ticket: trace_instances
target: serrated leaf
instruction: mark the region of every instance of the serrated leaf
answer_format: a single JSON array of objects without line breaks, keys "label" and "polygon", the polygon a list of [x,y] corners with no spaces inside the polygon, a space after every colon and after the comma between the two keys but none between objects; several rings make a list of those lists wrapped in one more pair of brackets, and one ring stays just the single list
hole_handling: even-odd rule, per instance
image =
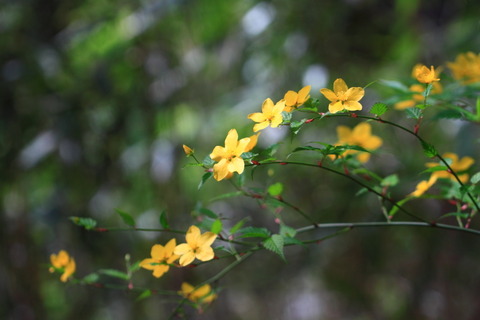
[{"label": "serrated leaf", "polygon": [[305,244],[301,241],[292,237],[285,236],[284,239],[284,245],[298,245],[305,246]]},{"label": "serrated leaf", "polygon": [[160,215],[159,218],[160,225],[165,229],[169,229],[170,227],[167,219],[167,215],[165,210],[163,210]]},{"label": "serrated leaf", "polygon": [[198,209],[198,212],[205,216],[209,217],[213,219],[217,219],[218,217],[218,215],[214,212],[209,209],[205,208],[202,208]]},{"label": "serrated leaf", "polygon": [[282,235],[284,237],[295,237],[295,236],[297,232],[295,229],[286,225],[282,224],[281,226],[280,224],[280,235]]},{"label": "serrated leaf", "polygon": [[119,209],[115,209],[115,212],[120,215],[124,223],[130,226],[135,226],[135,222],[131,215]]},{"label": "serrated leaf", "polygon": [[84,277],[83,277],[82,281],[88,284],[91,284],[97,282],[99,279],[99,275],[96,273],[91,273]]},{"label": "serrated leaf", "polygon": [[392,187],[398,184],[399,180],[397,175],[395,173],[384,178],[381,182],[381,186],[388,187]]},{"label": "serrated leaf", "polygon": [[152,294],[151,290],[147,289],[143,291],[136,299],[136,301],[138,301],[142,300],[151,296]]},{"label": "serrated leaf", "polygon": [[277,196],[281,194],[283,190],[283,184],[279,182],[273,184],[268,187],[268,193],[272,196]]},{"label": "serrated leaf", "polygon": [[198,190],[201,189],[201,188],[205,183],[207,181],[213,176],[213,172],[208,171],[204,173],[198,186]]},{"label": "serrated leaf", "polygon": [[480,172],[475,173],[470,179],[470,182],[473,184],[477,184],[480,180]]},{"label": "serrated leaf", "polygon": [[388,111],[388,107],[386,104],[382,103],[376,103],[371,107],[370,112],[370,113],[374,114],[378,116],[380,116],[384,114],[384,113]]},{"label": "serrated leaf", "polygon": [[283,121],[288,122],[292,119],[292,114],[293,113],[289,112],[282,111],[281,115],[282,114]]},{"label": "serrated leaf", "polygon": [[112,269],[100,269],[98,272],[105,275],[112,277],[119,278],[124,280],[128,280],[129,279],[129,275],[126,273],[118,270]]},{"label": "serrated leaf", "polygon": [[418,119],[423,115],[423,111],[421,109],[417,108],[413,107],[415,108],[409,108],[405,109],[406,115],[407,113],[407,118]]},{"label": "serrated leaf", "polygon": [[256,238],[254,237],[261,238],[266,238],[270,237],[270,233],[271,234],[269,230],[265,228],[251,227],[247,227],[242,229],[238,230],[239,236],[237,237],[242,238]]},{"label": "serrated leaf", "polygon": [[284,244],[284,240],[282,236],[278,234],[275,234],[263,241],[263,246],[267,249],[275,253],[280,256],[281,259],[285,261],[286,260],[283,251]]},{"label": "serrated leaf", "polygon": [[210,229],[211,232],[217,234],[218,234],[222,231],[223,227],[222,221],[220,219],[216,219],[213,223]]},{"label": "serrated leaf", "polygon": [[79,226],[83,227],[87,230],[91,230],[92,229],[97,225],[97,221],[91,218],[85,218],[72,216],[68,218],[75,224]]},{"label": "serrated leaf", "polygon": [[427,157],[432,158],[436,156],[437,154],[437,152],[434,146],[424,141],[422,141],[422,146],[424,153]]}]

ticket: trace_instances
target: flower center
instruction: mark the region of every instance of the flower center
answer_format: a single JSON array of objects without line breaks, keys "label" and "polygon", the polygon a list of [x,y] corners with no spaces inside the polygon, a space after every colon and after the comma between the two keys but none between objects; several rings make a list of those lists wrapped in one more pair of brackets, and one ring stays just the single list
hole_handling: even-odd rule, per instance
[{"label": "flower center", "polygon": [[337,93],[337,98],[341,101],[346,101],[348,100],[348,96],[347,96],[345,91],[341,91]]}]

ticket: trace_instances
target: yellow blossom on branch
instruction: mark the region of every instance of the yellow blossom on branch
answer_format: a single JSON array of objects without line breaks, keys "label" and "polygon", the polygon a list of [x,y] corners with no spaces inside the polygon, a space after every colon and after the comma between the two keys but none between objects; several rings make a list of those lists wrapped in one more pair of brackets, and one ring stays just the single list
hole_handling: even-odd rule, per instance
[{"label": "yellow blossom on branch", "polygon": [[[372,151],[376,150],[381,146],[383,142],[381,138],[377,136],[371,134],[371,124],[364,122],[362,122],[352,129],[346,126],[337,126],[337,132],[339,141],[334,145],[344,145],[359,146],[367,150]],[[353,154],[357,155],[357,159],[361,162],[364,163],[368,161],[370,157],[370,153],[353,150],[348,150],[342,154],[344,155]]]},{"label": "yellow blossom on branch", "polygon": [[50,259],[52,266],[48,271],[53,272],[57,269],[63,272],[63,273],[60,279],[62,282],[66,282],[70,276],[74,273],[76,269],[76,265],[75,261],[65,250],[61,250],[57,255],[53,254],[50,255]]},{"label": "yellow blossom on branch", "polygon": [[424,180],[418,183],[414,192],[410,193],[408,196],[416,197],[420,197],[422,195],[437,181],[437,177],[436,177],[432,175],[428,181],[426,180]]},{"label": "yellow blossom on branch", "polygon": [[291,112],[298,107],[304,104],[310,97],[309,92],[310,94],[311,86],[309,85],[301,89],[298,93],[294,91],[289,91],[285,94],[284,98],[285,102],[285,107],[283,111],[290,112]]},{"label": "yellow blossom on branch", "polygon": [[478,82],[480,82],[480,53],[476,54],[472,52],[458,54],[454,62],[448,62],[447,65],[450,69],[455,79],[460,81],[464,84],[468,84]]},{"label": "yellow blossom on branch", "polygon": [[171,264],[180,257],[174,254],[173,252],[176,246],[176,239],[172,239],[164,246],[157,244],[153,245],[151,249],[151,258],[145,259],[140,262],[140,267],[149,270],[153,270],[153,276],[157,278],[161,277],[165,273],[169,270],[170,264]]},{"label": "yellow blossom on branch", "polygon": [[189,300],[195,303],[205,303],[203,304],[211,303],[217,296],[212,290],[211,286],[208,283],[196,289],[191,285],[189,283],[183,282],[181,286],[181,290],[178,293]]},{"label": "yellow blossom on branch", "polygon": [[[449,159],[453,161],[449,165],[451,168],[457,175],[461,182],[464,183],[468,181],[469,177],[468,173],[462,173],[470,168],[474,164],[474,159],[470,157],[466,156],[459,160],[458,156],[454,153],[445,153],[441,156],[445,159]],[[436,171],[431,174],[437,178],[443,178],[450,179],[454,181],[457,181],[452,173],[445,170],[440,171]],[[431,162],[426,164],[427,167],[432,167],[441,166],[444,164],[438,163],[433,163]]]},{"label": "yellow blossom on branch", "polygon": [[249,137],[250,141],[246,147],[244,151],[244,152],[248,152],[252,150],[256,145],[258,141],[258,136],[260,135],[260,131],[259,133],[253,135]]},{"label": "yellow blossom on branch", "polygon": [[336,113],[343,110],[354,111],[362,110],[362,105],[358,101],[362,99],[365,93],[364,89],[360,87],[354,87],[348,88],[344,80],[340,78],[334,81],[333,87],[333,91],[329,89],[325,88],[319,91],[331,102],[329,105],[329,113]]},{"label": "yellow blossom on branch", "polygon": [[262,112],[260,112],[249,114],[247,118],[252,120],[258,123],[254,125],[253,130],[255,132],[262,130],[269,126],[273,128],[278,127],[282,123],[283,119],[282,114],[281,114],[285,107],[285,100],[281,100],[274,105],[273,101],[269,98],[263,102],[262,107]]},{"label": "yellow blossom on branch", "polygon": [[215,147],[210,155],[210,158],[218,163],[213,166],[214,178],[218,181],[230,177],[234,172],[243,173],[244,169],[244,161],[241,157],[241,154],[245,152],[250,141],[250,138],[244,138],[238,141],[238,134],[235,129],[231,129],[228,133],[225,142],[225,147],[217,146]]},{"label": "yellow blossom on branch", "polygon": [[187,230],[186,237],[186,243],[183,243],[176,246],[174,250],[174,254],[180,256],[179,262],[181,266],[186,266],[193,262],[196,258],[202,261],[208,261],[214,259],[214,252],[211,246],[215,240],[217,236],[215,233],[210,232],[200,233],[200,229],[193,225]]},{"label": "yellow blossom on branch", "polygon": [[424,65],[420,64],[417,64],[414,68],[414,69],[413,73],[415,78],[421,83],[429,84],[440,80],[437,73],[432,65],[430,69]]}]

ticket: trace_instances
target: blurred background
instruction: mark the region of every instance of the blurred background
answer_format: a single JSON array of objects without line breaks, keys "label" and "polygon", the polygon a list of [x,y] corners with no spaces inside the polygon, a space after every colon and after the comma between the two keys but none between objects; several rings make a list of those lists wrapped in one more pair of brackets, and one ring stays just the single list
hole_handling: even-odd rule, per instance
[{"label": "blurred background", "polygon": [[[65,284],[48,271],[49,255],[64,248],[76,258],[79,278],[101,268],[123,269],[127,252],[135,262],[148,257],[153,243],[165,243],[172,235],[140,232],[98,233],[83,230],[70,222],[69,216],[92,217],[102,226],[122,226],[115,207],[130,213],[140,226],[158,226],[158,215],[165,210],[173,227],[185,230],[194,220],[191,213],[199,201],[227,219],[227,225],[249,216],[253,225],[264,225],[275,231],[273,216],[251,199],[232,199],[207,203],[208,199],[234,188],[226,182],[209,181],[199,192],[197,186],[203,171],[188,166],[181,145],[188,144],[202,160],[217,145],[221,145],[229,129],[236,128],[242,137],[251,134],[252,122],[245,116],[259,110],[264,98],[281,99],[286,91],[312,85],[312,97],[320,98],[319,88],[328,87],[340,76],[351,86],[364,86],[377,79],[409,80],[412,66],[418,62],[437,66],[453,60],[459,52],[480,51],[480,3],[469,0],[450,1],[390,0],[255,1],[187,0],[53,1],[3,0],[0,4],[0,116],[1,198],[0,319],[164,319],[176,304],[160,294],[135,303],[136,293]],[[447,231],[393,228],[357,230],[315,246],[286,248],[287,265],[268,251],[253,256],[216,284],[222,288],[219,299],[201,315],[187,308],[187,319],[480,319],[480,273],[479,238]],[[285,197],[321,222],[382,220],[377,198],[369,196],[353,197],[360,187],[327,173],[287,167],[275,168],[275,176],[247,183],[262,186],[281,181],[285,186]],[[384,137],[384,147],[367,165],[381,175],[398,174],[402,182],[393,195],[401,198],[413,190],[427,161],[415,139],[373,123],[374,134]],[[440,145],[439,151],[472,156],[478,161],[478,127],[458,120],[425,122],[424,138]],[[339,124],[354,126],[358,121],[351,119],[323,122],[302,131],[299,140],[290,141],[287,130],[265,130],[258,144],[262,148],[283,139],[286,151],[303,141],[336,142],[335,127]],[[156,280],[146,269],[134,275],[135,284],[176,291],[183,280],[198,284],[227,264],[220,260],[204,268],[171,270],[165,277]],[[453,209],[446,204],[420,200],[409,206],[421,215],[432,218]],[[368,106],[381,99],[381,86],[373,85],[363,101]],[[292,219],[293,228],[304,225]],[[387,116],[394,120],[398,112]]]}]

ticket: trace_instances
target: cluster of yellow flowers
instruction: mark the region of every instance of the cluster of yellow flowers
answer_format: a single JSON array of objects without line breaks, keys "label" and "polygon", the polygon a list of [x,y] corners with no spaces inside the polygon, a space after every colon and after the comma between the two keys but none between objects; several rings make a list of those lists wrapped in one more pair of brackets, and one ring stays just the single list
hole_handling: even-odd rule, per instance
[{"label": "cluster of yellow flowers", "polygon": [[460,81],[464,84],[468,84],[478,82],[480,82],[480,53],[476,54],[472,52],[469,52],[457,55],[455,62],[448,62],[447,65],[451,70],[455,79]]},{"label": "cluster of yellow flowers", "polygon": [[[445,159],[450,159],[452,164],[448,164],[454,172],[458,172],[458,176],[459,180],[463,183],[467,182],[469,178],[468,174],[464,172],[470,168],[474,164],[474,159],[470,157],[466,156],[459,160],[459,156],[454,153],[445,153],[441,156]],[[408,195],[410,196],[415,197],[420,197],[440,178],[448,179],[456,181],[455,177],[450,171],[444,170],[441,170],[433,172],[428,180],[424,180],[418,183],[415,191]],[[438,163],[430,162],[425,165],[430,168],[441,166],[442,165]]]},{"label": "cluster of yellow flowers", "polygon": [[76,265],[75,261],[65,250],[61,250],[58,254],[50,254],[50,261],[52,266],[48,269],[52,273],[56,271],[61,271],[62,275],[60,279],[62,282],[66,282],[76,271]]}]

